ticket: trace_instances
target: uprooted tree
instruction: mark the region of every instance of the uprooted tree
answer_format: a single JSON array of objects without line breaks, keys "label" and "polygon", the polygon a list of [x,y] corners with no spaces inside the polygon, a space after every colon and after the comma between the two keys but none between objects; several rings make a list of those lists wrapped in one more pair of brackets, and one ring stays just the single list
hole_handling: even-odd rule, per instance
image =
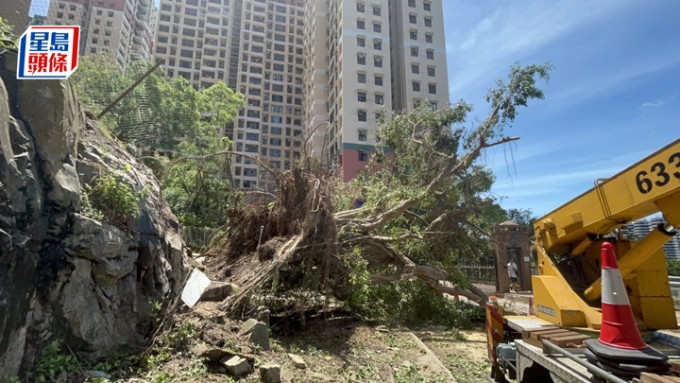
[{"label": "uprooted tree", "polygon": [[[455,266],[458,259],[480,257],[480,251],[488,241],[486,234],[493,219],[503,216],[503,212],[489,192],[494,176],[476,161],[484,149],[518,139],[505,135],[504,130],[515,118],[519,106],[527,106],[528,99],[544,97],[535,81],[548,78],[549,64],[512,67],[506,81],[499,81],[486,97],[491,110],[486,118],[473,126],[466,126],[466,117],[473,107],[462,100],[446,110],[434,111],[424,108],[396,116],[378,131],[377,136],[386,147],[377,151],[363,174],[346,184],[309,157],[291,171],[282,172],[261,162],[260,166],[271,174],[278,188],[271,203],[230,208],[222,235],[209,252],[208,270],[216,278],[229,277],[241,287],[227,302],[232,308],[256,291],[266,294],[312,288],[320,295],[346,300],[358,286],[357,278],[371,284],[382,284],[406,280],[419,280],[441,293],[462,295],[476,302],[486,301],[486,294],[472,286],[457,284]],[[361,200],[364,204],[357,208],[356,200]]]}]

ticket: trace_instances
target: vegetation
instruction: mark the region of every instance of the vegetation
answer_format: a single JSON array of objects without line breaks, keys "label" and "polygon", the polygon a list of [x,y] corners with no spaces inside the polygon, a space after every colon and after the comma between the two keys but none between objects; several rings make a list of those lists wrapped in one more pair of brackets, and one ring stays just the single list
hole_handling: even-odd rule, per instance
[{"label": "vegetation", "polygon": [[680,276],[680,260],[668,259],[666,261],[668,269],[668,275],[673,276]]},{"label": "vegetation", "polygon": [[[466,121],[472,106],[461,101],[446,110],[432,111],[425,107],[395,117],[378,132],[378,137],[390,150],[380,151],[373,157],[366,172],[348,184],[344,184],[309,158],[290,172],[281,173],[270,168],[278,189],[271,205],[231,211],[222,241],[211,252],[214,272],[229,275],[242,287],[231,299],[230,303],[237,306],[249,294],[275,280],[278,291],[292,291],[298,288],[330,294],[355,306],[362,305],[369,310],[380,310],[381,306],[400,307],[404,319],[417,312],[436,313],[443,301],[422,295],[420,287],[426,286],[437,292],[465,296],[477,302],[485,302],[485,294],[469,284],[458,274],[457,265],[463,259],[479,258],[487,247],[489,227],[506,219],[506,215],[489,192],[493,179],[491,172],[476,161],[485,148],[516,140],[504,134],[516,116],[519,106],[525,106],[531,98],[542,98],[543,94],[536,86],[536,80],[547,79],[550,66],[546,64],[512,68],[507,81],[501,81],[489,92],[490,114],[472,129]],[[273,257],[277,262],[250,263],[247,273],[232,273],[232,268],[243,270],[244,260],[250,260],[256,251],[265,258]],[[364,200],[363,206],[355,208],[356,199]],[[417,304],[434,302],[425,309]],[[262,227],[262,238],[255,234]]]},{"label": "vegetation", "polygon": [[[225,127],[232,121],[243,102],[243,96],[232,91],[221,81],[203,91],[196,91],[182,76],[167,80],[162,69],[156,69],[146,79],[118,104],[102,117],[101,123],[106,131],[126,144],[151,167],[162,182],[164,198],[184,225],[218,227],[225,223],[225,211],[233,202],[229,161],[231,141],[223,135]],[[135,62],[123,72],[117,66],[111,55],[103,55],[83,57],[78,69],[71,78],[76,87],[81,100],[94,114],[98,114],[111,103],[127,88],[154,65],[150,62]]]},{"label": "vegetation", "polygon": [[93,185],[86,191],[87,196],[85,210],[89,208],[93,210],[92,218],[98,218],[116,226],[123,227],[128,226],[131,220],[137,218],[138,210],[139,197],[129,185],[123,182],[113,174],[107,173],[99,174],[93,181]]},{"label": "vegetation", "polygon": [[17,42],[17,37],[14,31],[12,26],[7,23],[1,16],[0,19],[0,55],[6,51],[17,51],[18,47]]}]

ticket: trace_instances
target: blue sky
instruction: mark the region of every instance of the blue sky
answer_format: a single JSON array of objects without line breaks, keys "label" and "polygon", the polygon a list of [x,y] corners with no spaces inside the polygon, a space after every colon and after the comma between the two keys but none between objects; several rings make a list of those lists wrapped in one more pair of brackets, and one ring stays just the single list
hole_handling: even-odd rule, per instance
[{"label": "blue sky", "polygon": [[[483,117],[488,109],[483,97],[496,79],[505,77],[512,63],[537,64],[549,62],[554,66],[549,83],[542,84],[546,99],[533,101],[528,108],[522,109],[512,128],[505,131],[509,135],[522,137],[518,142],[488,150],[482,159],[496,174],[497,180],[492,190],[504,208],[529,208],[537,215],[544,214],[591,188],[595,179],[608,177],[680,137],[680,0],[442,0],[444,6],[450,94],[452,102],[463,99],[477,107],[471,117]],[[46,9],[47,0],[34,0],[34,7],[41,5]]]},{"label": "blue sky", "polygon": [[450,97],[453,102],[463,99],[474,104],[476,109],[472,116],[482,117],[489,111],[484,96],[497,79],[505,77],[513,63],[538,64],[549,62],[554,66],[549,83],[543,85],[545,100],[536,100],[521,112],[506,134],[522,138],[504,147],[490,148],[482,159],[495,173],[497,180],[492,190],[504,208],[527,208],[541,216],[591,188],[595,179],[609,177],[680,137],[680,0],[635,1],[631,0],[444,0]]}]

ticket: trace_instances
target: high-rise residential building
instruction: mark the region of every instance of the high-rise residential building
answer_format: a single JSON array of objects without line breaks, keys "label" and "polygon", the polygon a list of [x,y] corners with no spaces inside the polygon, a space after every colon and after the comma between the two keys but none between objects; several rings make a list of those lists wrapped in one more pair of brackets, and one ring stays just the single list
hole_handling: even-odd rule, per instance
[{"label": "high-rise residential building", "polygon": [[123,68],[135,60],[147,60],[151,58],[151,49],[153,41],[152,18],[153,12],[153,0],[52,0],[49,7],[46,24],[51,25],[81,25],[80,46],[80,55],[96,54],[105,51],[113,54],[118,65]]},{"label": "high-rise residential building", "polygon": [[31,4],[31,0],[2,0],[2,4],[0,6],[0,17],[13,27],[14,33],[18,36],[23,34],[29,22],[29,11]]},{"label": "high-rise residential building", "polygon": [[235,186],[246,189],[256,188],[266,190],[273,188],[270,177],[258,167],[257,161],[264,161],[281,170],[290,169],[304,152],[342,171],[346,180],[353,178],[366,164],[377,143],[375,133],[378,121],[391,118],[392,113],[411,108],[423,102],[433,108],[448,107],[448,84],[441,0],[366,1],[324,0],[161,0],[156,29],[155,58],[163,62],[169,76],[184,76],[195,88],[204,89],[220,80],[245,95],[245,104],[229,133],[236,151],[245,154],[234,158],[232,169]]},{"label": "high-rise residential building", "polygon": [[[434,109],[448,107],[449,97],[442,4],[441,0],[366,1],[320,0],[307,0],[308,39],[307,55],[309,63],[306,89],[311,93],[310,107],[314,104],[314,111],[307,110],[306,128],[312,132],[311,153],[323,155],[322,161],[339,165],[346,181],[353,178],[365,167],[376,144],[376,127],[382,119],[390,120],[392,113],[412,109],[424,102]],[[327,114],[322,113],[321,100],[325,95],[327,104]],[[324,55],[329,62],[324,63]]]}]

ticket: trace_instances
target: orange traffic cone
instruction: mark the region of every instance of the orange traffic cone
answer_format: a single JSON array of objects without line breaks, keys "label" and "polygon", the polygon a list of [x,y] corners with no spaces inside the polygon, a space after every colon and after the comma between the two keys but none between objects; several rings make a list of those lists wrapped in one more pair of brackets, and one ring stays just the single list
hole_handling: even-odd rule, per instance
[{"label": "orange traffic cone", "polygon": [[609,346],[626,349],[636,349],[641,350],[649,347],[643,340],[636,324],[622,277],[618,268],[616,256],[610,243],[604,242],[601,247],[602,283],[602,322],[600,335],[598,341]]},{"label": "orange traffic cone", "polygon": [[611,243],[604,242],[601,247],[602,285],[602,323],[599,339],[589,339],[585,341],[586,347],[585,354],[588,361],[618,376],[628,378],[639,377],[642,372],[665,373],[670,366],[668,362],[668,356],[649,346],[644,342],[636,324],[626,291]]}]

